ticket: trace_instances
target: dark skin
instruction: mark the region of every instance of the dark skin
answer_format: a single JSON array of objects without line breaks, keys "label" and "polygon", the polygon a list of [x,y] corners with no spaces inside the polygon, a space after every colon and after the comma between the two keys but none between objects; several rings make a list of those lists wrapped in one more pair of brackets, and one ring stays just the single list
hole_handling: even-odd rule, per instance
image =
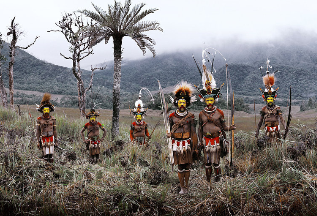
[{"label": "dark skin", "polygon": [[219,111],[217,111],[215,105],[214,107],[214,103],[210,104],[206,103],[206,110],[212,112],[205,112],[204,110],[200,112],[199,117],[199,123],[198,136],[201,143],[202,141],[203,136],[215,138],[215,137],[219,137],[221,134],[221,130],[220,126],[222,127],[224,131],[233,130],[237,129],[235,125],[231,125],[229,128],[226,124],[222,115]]},{"label": "dark skin", "polygon": [[265,126],[277,126],[281,123],[285,129],[285,122],[282,115],[280,108],[272,103],[267,103],[267,106],[263,107],[261,111],[261,115],[257,128],[256,134],[256,138],[257,138],[259,134],[259,130],[264,122],[265,122]]},{"label": "dark skin", "polygon": [[[94,126],[93,130],[90,130],[90,133],[88,135],[88,139],[93,138],[91,137],[98,136],[99,138],[99,128],[102,129],[103,133],[103,137],[100,139],[101,143],[104,139],[106,135],[106,132],[105,128],[101,127],[100,128],[97,124],[96,118],[90,118],[90,119],[89,123]],[[82,138],[84,142],[89,142],[89,140],[85,140],[84,131],[87,129],[85,128],[84,127],[81,131]]]},{"label": "dark skin", "polygon": [[[46,128],[47,131],[49,131],[53,130],[53,134],[55,138],[55,146],[58,146],[57,132],[56,127],[56,119],[52,120],[51,119],[50,113],[50,109],[48,107],[44,107],[43,109],[43,113],[42,120],[38,120],[38,123],[43,124],[47,121],[51,120],[51,121],[52,121],[52,125]],[[40,125],[37,125],[36,131],[36,135],[38,142],[38,146],[40,149],[41,143],[40,145],[41,141],[40,139],[41,133],[41,129]]]}]

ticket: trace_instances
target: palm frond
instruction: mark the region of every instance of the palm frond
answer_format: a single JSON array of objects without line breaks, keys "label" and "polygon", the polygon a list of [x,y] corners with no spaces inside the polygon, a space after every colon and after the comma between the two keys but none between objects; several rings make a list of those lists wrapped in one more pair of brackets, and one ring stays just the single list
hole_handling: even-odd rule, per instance
[{"label": "palm frond", "polygon": [[127,16],[125,21],[124,19],[124,27],[123,25],[122,29],[126,29],[135,18],[135,16],[136,18],[141,10],[145,5],[144,3],[140,3],[142,4],[138,4],[134,6],[129,14]]},{"label": "palm frond", "polygon": [[152,21],[143,21],[145,22],[140,22],[136,24],[129,29],[127,31],[128,35],[130,33],[136,32],[141,33],[146,31],[157,30],[162,31],[164,30],[160,27],[158,22]]},{"label": "palm frond", "polygon": [[130,28],[139,22],[145,17],[149,14],[152,13],[153,13],[159,9],[149,9],[135,15],[131,21],[127,24],[126,29]]},{"label": "palm frond", "polygon": [[104,21],[103,19],[99,14],[92,11],[89,11],[85,9],[86,10],[78,11],[79,12],[92,19],[99,23],[103,23]]},{"label": "palm frond", "polygon": [[97,44],[104,39],[106,44],[111,36],[117,35],[126,36],[130,36],[137,44],[144,54],[146,53],[146,48],[148,48],[153,54],[155,57],[155,51],[154,49],[155,41],[150,38],[142,33],[146,31],[155,30],[163,31],[158,22],[149,21],[143,22],[141,21],[145,16],[158,10],[159,9],[149,9],[142,12],[142,8],[146,5],[143,3],[135,5],[130,11],[131,5],[131,0],[126,0],[124,5],[115,0],[113,5],[108,5],[108,9],[106,12],[99,7],[93,4],[92,4],[96,12],[85,10],[79,11],[89,17],[98,23],[98,30],[94,39]]},{"label": "palm frond", "polygon": [[119,29],[121,29],[119,30],[124,29],[122,27],[124,24],[129,14],[129,12],[131,4],[131,0],[127,0],[125,3],[124,7],[121,8],[122,14],[121,12],[120,23]]},{"label": "palm frond", "polygon": [[148,48],[152,53],[154,58],[156,54],[155,48],[154,50],[155,41],[151,38],[144,34],[138,34],[133,36],[132,37],[132,38],[137,44],[142,51],[143,52],[143,56],[146,52],[146,48]]}]

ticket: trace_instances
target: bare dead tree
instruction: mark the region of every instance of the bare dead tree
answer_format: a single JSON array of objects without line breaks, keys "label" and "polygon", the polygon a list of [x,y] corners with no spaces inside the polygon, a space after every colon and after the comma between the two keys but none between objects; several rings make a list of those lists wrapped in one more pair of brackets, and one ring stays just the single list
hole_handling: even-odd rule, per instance
[{"label": "bare dead tree", "polygon": [[[86,101],[86,97],[87,91],[91,89],[93,81],[94,71],[99,68],[92,68],[91,73],[90,80],[86,89],[84,86],[84,81],[82,77],[82,70],[80,64],[81,60],[82,60],[92,54],[93,54],[92,44],[94,44],[95,38],[95,30],[93,22],[88,23],[84,23],[81,16],[77,16],[75,13],[69,14],[64,15],[61,21],[55,24],[61,29],[57,30],[52,30],[48,32],[61,32],[64,36],[70,45],[70,49],[69,49],[72,54],[69,58],[61,53],[59,54],[65,58],[72,60],[72,72],[77,80],[78,96],[78,105],[81,115],[85,116]],[[98,69],[104,69],[103,67]]]},{"label": "bare dead tree", "polygon": [[10,104],[10,108],[13,109],[14,109],[14,84],[13,71],[13,67],[15,60],[16,50],[17,48],[22,49],[27,49],[33,45],[36,41],[38,37],[38,35],[35,39],[34,42],[25,47],[18,46],[16,45],[19,38],[23,33],[18,29],[18,25],[19,24],[15,23],[15,17],[14,17],[11,22],[8,33],[7,34],[8,36],[12,35],[12,39],[10,45],[10,51],[9,55],[10,59],[9,66],[9,90]]},{"label": "bare dead tree", "polygon": [[2,69],[2,63],[5,59],[5,57],[6,56],[2,55],[3,42],[2,38],[2,34],[0,32],[0,92],[2,100],[3,107],[7,108],[7,95],[5,87],[3,82]]}]

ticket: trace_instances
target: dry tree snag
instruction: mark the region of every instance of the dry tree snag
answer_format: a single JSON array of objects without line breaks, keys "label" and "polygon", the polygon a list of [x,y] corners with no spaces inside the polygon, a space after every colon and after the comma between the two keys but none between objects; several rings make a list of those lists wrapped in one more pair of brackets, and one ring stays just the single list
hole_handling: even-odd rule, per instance
[{"label": "dry tree snag", "polygon": [[10,45],[10,51],[9,55],[10,59],[9,66],[9,90],[10,104],[10,108],[13,109],[14,109],[14,85],[13,70],[13,66],[15,61],[16,49],[18,48],[23,49],[27,49],[35,43],[38,37],[38,35],[35,39],[34,42],[25,47],[21,47],[16,45],[19,38],[19,37],[24,33],[19,30],[18,25],[19,24],[15,23],[15,17],[14,17],[11,22],[8,33],[7,34],[8,36],[12,35],[12,39]]},{"label": "dry tree snag", "polygon": [[73,14],[65,14],[62,19],[62,20],[55,24],[61,29],[57,30],[50,30],[56,32],[61,32],[64,36],[67,41],[70,45],[69,49],[71,53],[70,58],[60,53],[63,58],[72,60],[72,72],[75,77],[77,81],[78,95],[78,105],[80,112],[81,116],[85,116],[86,101],[86,97],[87,91],[91,89],[94,75],[94,71],[97,69],[103,70],[105,68],[91,68],[91,73],[90,80],[86,89],[85,87],[85,83],[82,76],[82,70],[80,64],[81,60],[82,60],[92,54],[93,54],[92,44],[93,44],[95,40],[94,36],[96,35],[95,30],[95,26],[92,22],[85,24],[84,23],[81,16],[77,16],[74,12]]},{"label": "dry tree snag", "polygon": [[5,59],[5,56],[1,54],[2,52],[1,53],[3,46],[2,34],[0,32],[0,92],[2,100],[2,103],[3,107],[7,108],[7,95],[6,90],[4,86],[2,72],[2,63]]}]

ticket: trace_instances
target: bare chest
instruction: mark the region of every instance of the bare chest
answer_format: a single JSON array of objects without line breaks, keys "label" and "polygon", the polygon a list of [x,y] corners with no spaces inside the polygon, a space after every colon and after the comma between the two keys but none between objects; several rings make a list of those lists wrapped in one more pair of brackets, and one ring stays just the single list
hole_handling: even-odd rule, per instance
[{"label": "bare chest", "polygon": [[172,129],[174,126],[174,129],[173,129],[175,133],[179,133],[190,132],[193,122],[192,118],[188,118],[184,120],[182,119],[186,117],[177,117],[173,116],[171,120],[172,125]]},{"label": "bare chest", "polygon": [[96,123],[96,125],[88,125],[87,129],[88,133],[87,131],[88,134],[88,137],[90,137],[94,136],[99,135],[99,127]]}]

